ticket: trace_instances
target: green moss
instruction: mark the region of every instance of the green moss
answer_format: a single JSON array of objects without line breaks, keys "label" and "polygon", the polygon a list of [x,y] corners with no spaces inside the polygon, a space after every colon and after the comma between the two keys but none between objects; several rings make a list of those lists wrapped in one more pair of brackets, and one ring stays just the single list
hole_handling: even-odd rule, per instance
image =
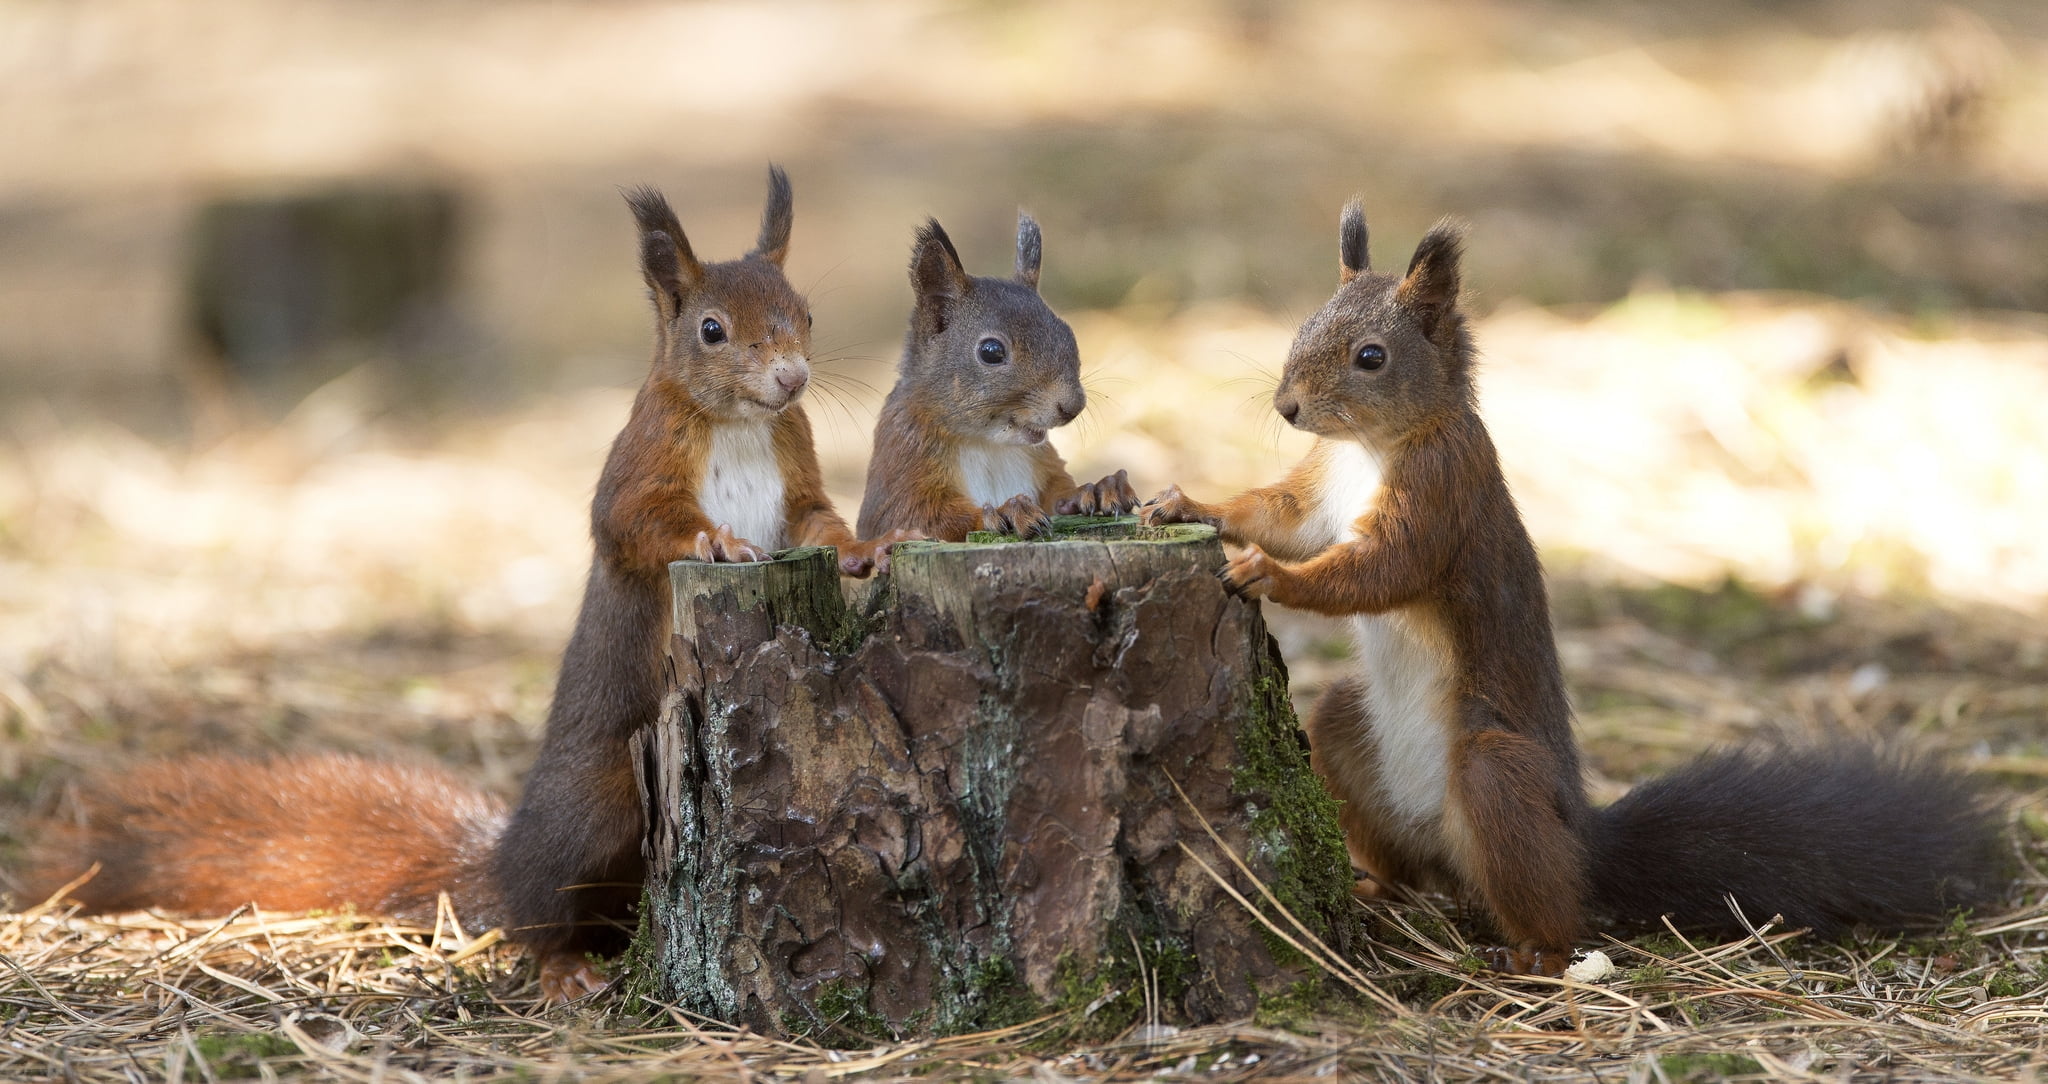
[{"label": "green moss", "polygon": [[1952,913],[1949,923],[1937,933],[1903,942],[1901,950],[1909,956],[1929,960],[1945,957],[1951,961],[1950,967],[1972,966],[1983,961],[1986,953],[1985,943],[1969,929],[1969,912],[1963,908]]},{"label": "green moss", "polygon": [[952,1008],[948,1030],[958,1032],[998,1029],[1022,1023],[1046,1014],[1047,1006],[1035,996],[1017,973],[1014,963],[1006,957],[997,957],[985,961],[970,969],[964,986]]},{"label": "green moss", "polygon": [[1255,1025],[1302,1033],[1307,1032],[1325,998],[1322,981],[1315,977],[1305,978],[1278,991],[1260,997],[1253,1019]]},{"label": "green moss", "polygon": [[1760,1075],[1763,1067],[1753,1058],[1745,1055],[1716,1053],[1666,1055],[1657,1059],[1657,1067],[1666,1078],[1674,1082],[1687,1081],[1716,1081],[1738,1076]]},{"label": "green moss", "polygon": [[1147,1019],[1149,1012],[1168,1019],[1179,1016],[1179,1005],[1200,970],[1199,959],[1180,939],[1161,935],[1157,918],[1137,908],[1127,908],[1113,925],[1113,930],[1130,932],[1120,943],[1114,932],[1091,968],[1069,953],[1055,965],[1053,1010],[1068,1014],[1067,1022],[1057,1030],[1063,1041],[1096,1041],[1108,1039]]},{"label": "green moss", "polygon": [[870,1008],[867,988],[844,978],[830,981],[821,987],[813,1001],[814,1019],[803,1019],[792,1013],[785,1016],[784,1027],[793,1034],[808,1037],[827,1047],[858,1047],[896,1041],[901,1037],[888,1019]]},{"label": "green moss", "polygon": [[614,980],[628,1007],[636,1011],[651,1009],[660,1002],[661,994],[652,918],[653,910],[651,889],[643,886],[636,931],[626,950],[613,965]]},{"label": "green moss", "polygon": [[[1351,868],[1334,802],[1312,770],[1278,661],[1269,661],[1269,669],[1251,683],[1245,724],[1237,734],[1241,765],[1233,779],[1233,792],[1248,800],[1253,865],[1271,871],[1267,887],[1281,904],[1335,952],[1348,951],[1351,931],[1338,920],[1347,913],[1352,883]],[[1304,963],[1298,951],[1265,930],[1268,948],[1281,963]]]},{"label": "green moss", "polygon": [[1635,938],[1630,943],[1652,956],[1667,959],[1676,959],[1688,951],[1684,942],[1672,934],[1666,933],[1654,933]]},{"label": "green moss", "polygon": [[[284,1035],[268,1032],[233,1032],[212,1030],[193,1035],[193,1046],[215,1079],[245,1079],[263,1076],[261,1065],[266,1059],[301,1055],[299,1047]],[[201,1075],[195,1066],[187,1069],[187,1079],[197,1079]]]},{"label": "green moss", "polygon": [[[1191,536],[1191,530],[1183,525],[1155,526],[1145,525],[1134,515],[1107,516],[1057,515],[1053,517],[1053,531],[1050,536],[1024,540],[1013,534],[991,531],[971,531],[965,540],[969,544],[1008,544],[1027,541],[1036,543],[1083,540],[1150,541],[1169,541],[1188,540]],[[1195,532],[1206,533],[1207,528],[1197,528]]]},{"label": "green moss", "polygon": [[2007,964],[2000,967],[1986,983],[1985,988],[1990,997],[1999,999],[2016,998],[2025,994],[2033,987],[2034,977],[2012,964]]}]

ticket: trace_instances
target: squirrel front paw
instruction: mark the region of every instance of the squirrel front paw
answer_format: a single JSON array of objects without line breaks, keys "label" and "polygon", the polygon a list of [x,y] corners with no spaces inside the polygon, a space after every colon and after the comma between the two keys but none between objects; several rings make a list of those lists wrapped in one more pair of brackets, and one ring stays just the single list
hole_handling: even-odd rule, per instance
[{"label": "squirrel front paw", "polygon": [[982,508],[982,530],[1010,534],[1025,539],[1050,535],[1053,530],[1052,521],[1031,494],[1018,494],[997,507]]},{"label": "squirrel front paw", "polygon": [[610,981],[592,964],[579,953],[556,950],[546,952],[539,958],[539,983],[543,1000],[552,1005],[564,1004],[604,990]]},{"label": "squirrel front paw", "polygon": [[720,523],[713,531],[699,531],[687,559],[708,562],[741,563],[765,561],[770,555],[768,551],[734,534],[729,525]]},{"label": "squirrel front paw", "polygon": [[1217,519],[1207,506],[1186,496],[1176,483],[1143,503],[1137,510],[1142,522],[1149,526],[1179,523],[1198,523],[1217,526]]},{"label": "squirrel front paw", "polygon": [[1077,486],[1073,491],[1056,502],[1055,509],[1058,513],[1093,516],[1126,514],[1139,503],[1135,491],[1129,483],[1127,470],[1120,470],[1095,482]]},{"label": "squirrel front paw", "polygon": [[917,530],[898,528],[871,539],[856,541],[840,548],[839,564],[843,574],[864,578],[872,572],[888,573],[890,556],[893,545],[899,542],[927,539],[927,535]]},{"label": "squirrel front paw", "polygon": [[1286,583],[1290,573],[1284,563],[1268,554],[1254,543],[1228,561],[1221,575],[1229,589],[1245,597],[1261,599],[1270,597]]}]

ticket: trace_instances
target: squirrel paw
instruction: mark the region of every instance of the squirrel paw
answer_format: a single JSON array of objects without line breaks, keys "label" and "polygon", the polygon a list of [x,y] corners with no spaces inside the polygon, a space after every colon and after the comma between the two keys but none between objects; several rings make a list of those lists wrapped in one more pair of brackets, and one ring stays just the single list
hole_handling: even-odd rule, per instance
[{"label": "squirrel paw", "polygon": [[927,539],[926,534],[915,530],[898,528],[871,539],[856,541],[840,548],[840,569],[843,574],[864,578],[872,572],[887,573],[893,545],[899,542]]},{"label": "squirrel paw", "polygon": [[1139,503],[1136,494],[1129,482],[1126,470],[1120,470],[1095,482],[1078,486],[1069,494],[1056,502],[1055,511],[1061,514],[1073,514],[1093,516],[1126,514]]},{"label": "squirrel paw", "polygon": [[1502,946],[1475,948],[1474,953],[1486,969],[1500,973],[1554,977],[1561,976],[1570,963],[1571,953],[1570,948],[1557,948],[1547,949],[1531,946],[1513,949]]},{"label": "squirrel paw", "polygon": [[539,963],[539,983],[543,1000],[550,1005],[560,1005],[603,991],[610,981],[592,964],[580,954],[566,951],[551,951],[541,956]]},{"label": "squirrel paw", "polygon": [[1221,574],[1228,588],[1245,597],[1259,599],[1270,597],[1287,573],[1278,559],[1272,557],[1256,544],[1252,544],[1228,561]]},{"label": "squirrel paw", "polygon": [[1014,535],[1022,539],[1046,536],[1053,532],[1053,523],[1031,494],[1018,494],[998,507],[983,507],[982,512],[982,529]]},{"label": "squirrel paw", "polygon": [[1177,484],[1168,487],[1139,506],[1138,513],[1143,523],[1150,526],[1178,523],[1200,523],[1217,526],[1215,518],[1203,505],[1186,496]]},{"label": "squirrel paw", "polygon": [[687,558],[703,562],[748,563],[768,560],[770,556],[768,551],[734,534],[729,524],[719,524],[714,531],[699,531]]}]

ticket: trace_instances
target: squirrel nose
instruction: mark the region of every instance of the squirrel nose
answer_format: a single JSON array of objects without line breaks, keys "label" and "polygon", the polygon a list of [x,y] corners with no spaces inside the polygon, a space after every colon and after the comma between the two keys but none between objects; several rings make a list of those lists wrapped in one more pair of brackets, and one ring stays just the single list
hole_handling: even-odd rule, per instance
[{"label": "squirrel nose", "polygon": [[1071,399],[1060,402],[1056,407],[1056,411],[1062,425],[1072,421],[1081,411],[1084,405],[1081,401]]},{"label": "squirrel nose", "polygon": [[1292,399],[1276,405],[1276,409],[1288,423],[1292,424],[1296,419],[1300,411],[1300,404]]},{"label": "squirrel nose", "polygon": [[786,392],[793,393],[804,387],[808,381],[808,373],[800,369],[791,368],[778,371],[775,377],[777,382]]}]

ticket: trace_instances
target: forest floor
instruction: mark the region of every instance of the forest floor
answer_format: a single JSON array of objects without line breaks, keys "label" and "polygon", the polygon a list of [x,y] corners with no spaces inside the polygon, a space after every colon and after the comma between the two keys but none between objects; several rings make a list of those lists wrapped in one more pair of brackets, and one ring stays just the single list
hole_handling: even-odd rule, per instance
[{"label": "forest floor", "polygon": [[[1075,1049],[1058,1019],[991,1034],[878,1046],[840,1034],[770,1040],[620,997],[544,1012],[518,953],[479,931],[402,929],[358,916],[76,917],[39,900],[0,922],[0,1077],[96,1080],[319,1076],[337,1079],[645,1079],[648,1075],[1089,1079],[1392,1076],[1426,1079],[2011,1079],[2034,1071],[2048,1013],[2048,821],[2038,786],[2048,771],[2048,429],[2048,328],[2021,316],[1914,324],[1813,297],[1643,293],[1599,310],[1506,307],[1482,321],[1485,408],[1550,571],[1556,624],[1597,801],[1728,740],[1847,733],[1908,742],[1975,769],[2012,802],[2013,887],[2000,903],[1933,930],[1822,943],[1788,929],[1725,945],[1661,936],[1601,944],[1618,971],[1591,984],[1499,978],[1463,966],[1481,924],[1446,900],[1358,905],[1367,949],[1331,971],[1336,998],[1315,1012],[1273,1003],[1252,1021],[1180,1031],[1163,1022]],[[170,450],[109,425],[56,425],[26,406],[8,416],[0,465],[0,777],[12,846],[80,774],[186,749],[339,750],[442,762],[496,793],[511,795],[534,747],[587,558],[585,506],[596,467],[630,393],[595,390],[422,429],[381,415],[357,378],[343,377],[283,419],[198,449]],[[1282,318],[1213,305],[1160,313],[1130,307],[1075,316],[1095,395],[1084,421],[1056,438],[1081,474],[1128,466],[1139,486],[1219,494],[1272,477],[1304,447],[1263,401],[1290,333]],[[881,370],[826,380],[813,407],[833,490],[851,509]],[[1341,627],[1270,610],[1303,705],[1346,664]]]}]

